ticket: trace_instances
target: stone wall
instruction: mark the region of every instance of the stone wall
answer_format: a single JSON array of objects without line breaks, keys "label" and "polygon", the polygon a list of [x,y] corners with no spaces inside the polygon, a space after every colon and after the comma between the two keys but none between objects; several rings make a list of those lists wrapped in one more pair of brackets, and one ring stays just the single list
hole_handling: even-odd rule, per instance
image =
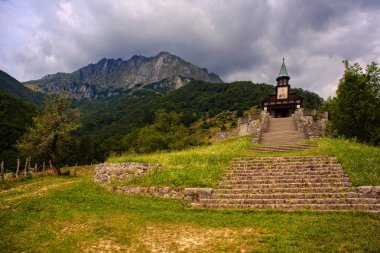
[{"label": "stone wall", "polygon": [[260,119],[258,123],[254,129],[252,130],[254,130],[252,134],[253,134],[253,138],[251,138],[250,142],[259,144],[261,139],[263,133],[264,133],[267,131],[270,117],[269,113],[266,111],[261,111],[260,115]]},{"label": "stone wall", "polygon": [[131,195],[136,194],[152,196],[167,198],[174,199],[184,199],[186,202],[191,203],[198,202],[200,198],[206,198],[211,196],[213,192],[213,188],[182,188],[174,187],[154,186],[150,187],[128,186],[112,186],[107,188],[108,190],[119,193],[127,195]]},{"label": "stone wall", "polygon": [[254,114],[250,114],[246,116],[238,118],[238,125],[236,130],[232,132],[227,132],[217,133],[215,136],[215,141],[217,142],[222,140],[228,138],[239,136],[253,135],[252,142],[258,143],[261,137],[262,133],[266,131],[268,124],[269,118],[269,114],[265,111],[261,111],[261,113]]},{"label": "stone wall", "polygon": [[298,108],[292,116],[295,122],[298,131],[303,131],[308,139],[315,139],[326,134],[326,130],[328,119],[328,113],[326,112],[319,112],[315,110],[307,110],[302,108]]},{"label": "stone wall", "polygon": [[107,163],[99,164],[95,166],[94,175],[94,181],[97,183],[104,184],[109,183],[113,180],[124,180],[129,179],[133,177],[141,176],[147,173],[150,169],[155,168],[160,168],[163,166],[156,164],[150,164],[142,163],[131,162],[127,163]]},{"label": "stone wall", "polygon": [[104,185],[110,191],[128,195],[138,194],[143,195],[154,196],[173,199],[183,199],[190,203],[191,202],[198,202],[199,198],[210,197],[214,189],[210,188],[181,188],[177,187],[155,186],[148,187],[132,186],[107,186],[113,180],[124,180],[144,175],[150,170],[154,168],[162,168],[162,166],[157,164],[152,164],[131,162],[129,163],[105,163],[96,165],[94,172],[94,182]]},{"label": "stone wall", "polygon": [[239,134],[237,130],[236,130],[232,132],[226,132],[216,133],[215,136],[215,142],[219,142],[220,141],[228,138],[235,137],[239,136]]},{"label": "stone wall", "polygon": [[361,194],[361,197],[368,198],[376,198],[380,199],[380,186],[360,186],[355,188],[357,193]]}]

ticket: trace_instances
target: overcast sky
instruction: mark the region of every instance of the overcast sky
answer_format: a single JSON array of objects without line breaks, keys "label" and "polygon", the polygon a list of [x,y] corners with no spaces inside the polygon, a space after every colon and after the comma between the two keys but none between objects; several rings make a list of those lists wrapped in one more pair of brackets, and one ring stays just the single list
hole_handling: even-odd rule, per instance
[{"label": "overcast sky", "polygon": [[326,98],[335,95],[336,85],[343,72],[342,60],[346,59],[365,65],[373,61],[380,63],[380,0],[374,0],[266,0],[209,0],[86,0],[0,0],[0,69],[10,74],[20,81],[38,79],[47,74],[59,72],[72,72],[81,67],[98,61],[102,58],[122,58],[126,60],[136,54],[152,57],[162,51],[167,51],[192,63],[216,73],[226,82],[245,80],[274,84],[284,56],[292,86],[311,90]]}]

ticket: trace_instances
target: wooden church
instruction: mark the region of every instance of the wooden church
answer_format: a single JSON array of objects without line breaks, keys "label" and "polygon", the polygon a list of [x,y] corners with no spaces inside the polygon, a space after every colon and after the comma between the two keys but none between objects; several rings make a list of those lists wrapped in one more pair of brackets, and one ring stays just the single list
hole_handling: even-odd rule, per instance
[{"label": "wooden church", "polygon": [[282,63],[279,75],[276,79],[277,83],[276,89],[276,93],[272,94],[265,98],[262,102],[262,109],[267,111],[273,117],[288,117],[292,115],[296,109],[301,107],[303,97],[293,92],[290,92],[290,86],[289,82],[290,78],[287,71],[285,64],[285,59],[284,58]]}]

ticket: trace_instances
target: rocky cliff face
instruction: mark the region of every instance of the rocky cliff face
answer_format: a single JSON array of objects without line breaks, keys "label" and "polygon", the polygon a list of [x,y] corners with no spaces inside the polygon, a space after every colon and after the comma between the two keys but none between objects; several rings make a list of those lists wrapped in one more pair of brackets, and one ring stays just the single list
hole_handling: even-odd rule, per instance
[{"label": "rocky cliff face", "polygon": [[190,80],[194,79],[217,83],[223,82],[215,73],[208,73],[207,69],[200,68],[178,57],[165,52],[161,52],[155,57],[134,56],[130,59],[126,61],[119,59],[102,59],[98,63],[88,65],[72,73],[58,73],[46,76],[39,80],[26,82],[26,84],[32,85],[36,85],[44,91],[51,94],[56,94],[64,92],[68,93],[70,97],[78,99],[91,99],[120,94],[147,85],[154,89],[154,83],[162,91],[169,91],[174,90],[183,86]]}]

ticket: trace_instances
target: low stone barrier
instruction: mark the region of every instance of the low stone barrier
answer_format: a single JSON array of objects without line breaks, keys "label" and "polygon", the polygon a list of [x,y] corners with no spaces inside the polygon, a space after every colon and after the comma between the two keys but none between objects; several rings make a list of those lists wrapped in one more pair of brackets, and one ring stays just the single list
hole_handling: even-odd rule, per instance
[{"label": "low stone barrier", "polygon": [[376,198],[380,199],[380,186],[358,186],[360,187],[356,187],[356,192],[362,195],[362,197],[367,198]]},{"label": "low stone barrier", "polygon": [[183,199],[189,203],[198,202],[200,198],[210,197],[213,192],[213,188],[186,188],[162,186],[141,187],[139,186],[111,186],[107,185],[113,180],[124,180],[144,175],[150,170],[156,168],[162,169],[162,165],[154,164],[130,162],[131,163],[105,163],[96,165],[94,172],[94,182],[105,185],[107,190],[127,195],[131,195],[136,194],[153,196],[174,199]]},{"label": "low stone barrier", "polygon": [[106,188],[111,191],[127,195],[131,195],[136,194],[152,196],[167,198],[174,199],[184,199],[186,202],[191,203],[198,202],[200,198],[210,197],[213,192],[213,188],[186,188],[154,186],[150,187],[130,186],[110,186]]},{"label": "low stone barrier", "polygon": [[132,162],[127,163],[105,163],[99,164],[95,166],[94,175],[94,182],[102,184],[106,184],[111,182],[111,180],[126,180],[135,177],[141,176],[145,174],[150,170],[154,168],[162,168],[162,166],[157,164],[140,163]]}]

